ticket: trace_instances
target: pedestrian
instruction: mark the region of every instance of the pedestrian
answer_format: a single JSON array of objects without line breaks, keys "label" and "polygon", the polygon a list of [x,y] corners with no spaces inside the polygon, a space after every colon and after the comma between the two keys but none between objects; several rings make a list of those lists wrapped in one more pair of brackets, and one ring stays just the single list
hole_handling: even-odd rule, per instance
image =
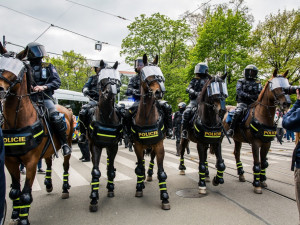
[{"label": "pedestrian", "polygon": [[[42,174],[46,172],[42,169],[42,159],[40,159],[37,165],[37,171],[38,173],[42,173]],[[23,163],[21,163],[20,166],[20,173],[24,175],[26,174],[25,169],[25,167]]]},{"label": "pedestrian", "polygon": [[[296,91],[297,95],[297,100],[292,109],[283,117],[283,121],[282,124],[284,128],[292,132],[300,132],[300,96],[299,89]],[[298,141],[295,148],[293,153],[292,160],[291,170],[294,171],[295,190],[296,200],[298,208],[299,216],[299,223],[300,221],[300,170],[300,144],[299,139]]]},{"label": "pedestrian", "polygon": [[284,142],[283,140],[284,130],[282,126],[282,116],[281,112],[277,111],[275,117],[275,121],[277,121],[277,130],[276,134],[277,142],[281,142],[280,143]]}]

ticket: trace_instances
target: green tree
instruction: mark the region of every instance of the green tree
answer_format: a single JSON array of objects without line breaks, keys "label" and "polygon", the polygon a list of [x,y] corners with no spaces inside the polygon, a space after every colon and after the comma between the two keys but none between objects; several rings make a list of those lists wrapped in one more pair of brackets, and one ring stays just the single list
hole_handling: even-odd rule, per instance
[{"label": "green tree", "polygon": [[300,9],[288,11],[286,9],[282,12],[278,11],[277,15],[271,14],[265,18],[265,21],[259,23],[253,34],[254,38],[256,38],[258,43],[256,47],[255,58],[259,64],[259,66],[267,75],[272,73],[272,71],[276,68],[283,72],[288,69],[290,72],[288,78],[290,78],[291,83],[296,83],[300,78]]},{"label": "green tree", "polygon": [[83,86],[87,80],[90,75],[92,75],[92,70],[86,59],[82,55],[75,53],[73,50],[69,52],[63,51],[63,55],[60,57],[56,57],[48,58],[48,60],[47,61],[51,63],[56,67],[57,71],[60,76],[61,80],[62,83],[60,88],[65,89],[82,92],[81,91]]},{"label": "green tree", "polygon": [[251,50],[251,43],[250,35],[251,25],[249,20],[249,16],[245,10],[240,10],[241,5],[238,5],[233,9],[223,5],[218,5],[215,10],[208,10],[207,12],[206,19],[203,25],[198,27],[198,38],[195,47],[191,50],[189,59],[190,63],[187,72],[187,79],[189,80],[193,77],[195,65],[200,62],[207,61],[209,68],[211,74],[223,73],[225,69],[225,65],[227,66],[228,78],[228,87],[230,95],[226,102],[229,104],[235,104],[235,95],[236,91],[235,89],[236,81],[241,77],[242,72],[246,65],[250,63],[251,61],[249,54]]}]

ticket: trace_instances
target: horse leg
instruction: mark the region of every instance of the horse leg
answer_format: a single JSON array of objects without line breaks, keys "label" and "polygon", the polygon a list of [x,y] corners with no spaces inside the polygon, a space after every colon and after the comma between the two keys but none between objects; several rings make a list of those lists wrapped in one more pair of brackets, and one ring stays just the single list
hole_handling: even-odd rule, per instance
[{"label": "horse leg", "polygon": [[32,186],[35,178],[38,159],[35,159],[37,160],[26,164],[26,178],[24,186],[20,197],[20,201],[21,203],[19,207],[20,207],[19,217],[20,219],[19,224],[22,225],[28,225],[30,224],[28,219],[30,206],[33,200],[32,195]]},{"label": "horse leg", "polygon": [[261,160],[261,169],[260,178],[261,186],[262,188],[266,188],[267,187],[266,180],[267,179],[266,176],[266,169],[268,166],[267,158],[267,154],[270,148],[271,143],[268,143],[264,145],[261,148],[260,154]]},{"label": "horse leg", "polygon": [[234,150],[235,160],[236,158],[237,173],[239,176],[239,181],[241,182],[245,182],[244,172],[242,163],[240,159],[240,151],[242,144],[243,143],[234,140],[235,144]]},{"label": "horse leg", "polygon": [[206,167],[205,174],[205,180],[206,182],[210,182],[210,179],[208,167],[207,154],[207,149],[204,151],[205,155],[205,169]]},{"label": "horse leg", "polygon": [[147,174],[147,181],[150,182],[152,181],[152,179],[154,164],[155,153],[153,150],[151,153],[151,160],[150,160],[148,169]]},{"label": "horse leg", "polygon": [[52,161],[51,157],[47,157],[49,158],[45,158],[46,165],[47,165],[45,178],[44,183],[46,187],[46,191],[49,193],[52,192],[53,188],[51,175],[52,173]]},{"label": "horse leg", "polygon": [[253,170],[254,180],[253,179],[254,192],[258,194],[262,194],[262,190],[260,184],[260,175],[261,169],[259,159],[259,147],[254,144],[256,143],[253,143],[252,146],[252,150],[254,162]]},{"label": "horse leg", "polygon": [[184,164],[184,156],[186,147],[188,143],[188,141],[189,140],[185,139],[182,138],[179,146],[180,154],[180,163],[179,167],[180,173],[178,174],[183,175],[185,175],[185,172],[186,168]]},{"label": "horse leg", "polygon": [[144,156],[144,152],[142,146],[137,142],[134,147],[138,162],[137,163],[137,167],[135,168],[135,172],[137,176],[137,180],[136,191],[135,197],[142,197],[143,195],[143,190],[145,187],[144,183],[145,175],[145,171]]},{"label": "horse leg", "polygon": [[108,178],[106,189],[107,187],[108,191],[107,197],[114,197],[114,180],[116,173],[115,174],[116,169],[114,167],[114,162],[116,155],[118,151],[118,145],[116,145],[112,147],[107,149],[107,180]]},{"label": "horse leg", "polygon": [[14,225],[18,223],[19,216],[20,210],[20,203],[21,205],[20,198],[21,194],[20,177],[20,171],[19,169],[20,163],[17,158],[7,157],[5,159],[5,163],[8,170],[11,176],[12,181],[10,193],[9,191],[9,197],[13,202],[13,207],[12,212],[10,225]]},{"label": "horse leg", "polygon": [[62,195],[62,199],[65,199],[69,198],[69,191],[68,191],[71,187],[69,183],[69,169],[70,165],[69,163],[71,155],[70,154],[65,156],[64,157],[64,161],[63,166],[64,170],[63,177],[63,184],[62,188],[63,190]]},{"label": "horse leg", "polygon": [[90,212],[95,212],[98,210],[99,188],[99,184],[100,184],[99,180],[101,176],[101,173],[99,169],[99,164],[102,151],[102,148],[99,148],[95,146],[90,143],[90,150],[91,148],[93,166],[91,174],[92,174],[91,189],[90,200],[91,198],[90,206],[89,208]]},{"label": "horse leg", "polygon": [[208,145],[204,145],[204,144],[197,143],[197,149],[199,157],[199,184],[198,182],[199,188],[199,193],[202,194],[206,194],[206,189],[205,174],[206,170],[205,163],[206,158],[205,157],[205,152],[208,147]]},{"label": "horse leg", "polygon": [[214,178],[213,181],[213,185],[216,186],[224,183],[223,175],[226,167],[222,158],[221,147],[221,143],[217,144],[213,144],[212,147],[216,149],[215,153],[217,160],[216,166],[217,170],[217,174]]},{"label": "horse leg", "polygon": [[162,209],[167,210],[171,209],[170,208],[170,205],[168,199],[169,199],[169,195],[168,195],[166,183],[167,175],[164,171],[163,165],[164,155],[165,155],[164,148],[162,140],[161,142],[162,143],[155,147],[155,151],[157,158],[157,162],[158,170],[157,175],[159,182],[160,194],[160,198],[162,202]]}]

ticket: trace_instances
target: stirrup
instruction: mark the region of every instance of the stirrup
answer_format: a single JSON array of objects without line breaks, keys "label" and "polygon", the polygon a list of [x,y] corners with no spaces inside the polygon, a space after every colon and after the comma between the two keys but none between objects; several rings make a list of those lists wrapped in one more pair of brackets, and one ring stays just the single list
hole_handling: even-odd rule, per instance
[{"label": "stirrup", "polygon": [[86,135],[82,133],[79,137],[78,140],[79,143],[85,143],[86,139]]},{"label": "stirrup", "polygon": [[234,130],[233,129],[229,129],[227,132],[227,134],[229,137],[233,137],[234,134]]},{"label": "stirrup", "polygon": [[185,139],[189,138],[186,136],[188,136],[187,134],[187,130],[182,130],[182,133],[181,138]]},{"label": "stirrup", "polygon": [[71,154],[72,152],[71,148],[66,144],[63,144],[62,147],[62,152],[63,156],[66,156]]},{"label": "stirrup", "polygon": [[172,129],[168,128],[166,134],[167,138],[169,139],[173,136],[173,132]]}]

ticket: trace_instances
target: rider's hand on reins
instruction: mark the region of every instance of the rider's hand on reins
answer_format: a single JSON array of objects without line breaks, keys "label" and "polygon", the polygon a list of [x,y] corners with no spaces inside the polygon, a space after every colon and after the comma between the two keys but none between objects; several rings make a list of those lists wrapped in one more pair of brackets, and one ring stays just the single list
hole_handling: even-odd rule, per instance
[{"label": "rider's hand on reins", "polygon": [[47,89],[47,86],[35,86],[33,89],[34,92],[41,92]]}]

